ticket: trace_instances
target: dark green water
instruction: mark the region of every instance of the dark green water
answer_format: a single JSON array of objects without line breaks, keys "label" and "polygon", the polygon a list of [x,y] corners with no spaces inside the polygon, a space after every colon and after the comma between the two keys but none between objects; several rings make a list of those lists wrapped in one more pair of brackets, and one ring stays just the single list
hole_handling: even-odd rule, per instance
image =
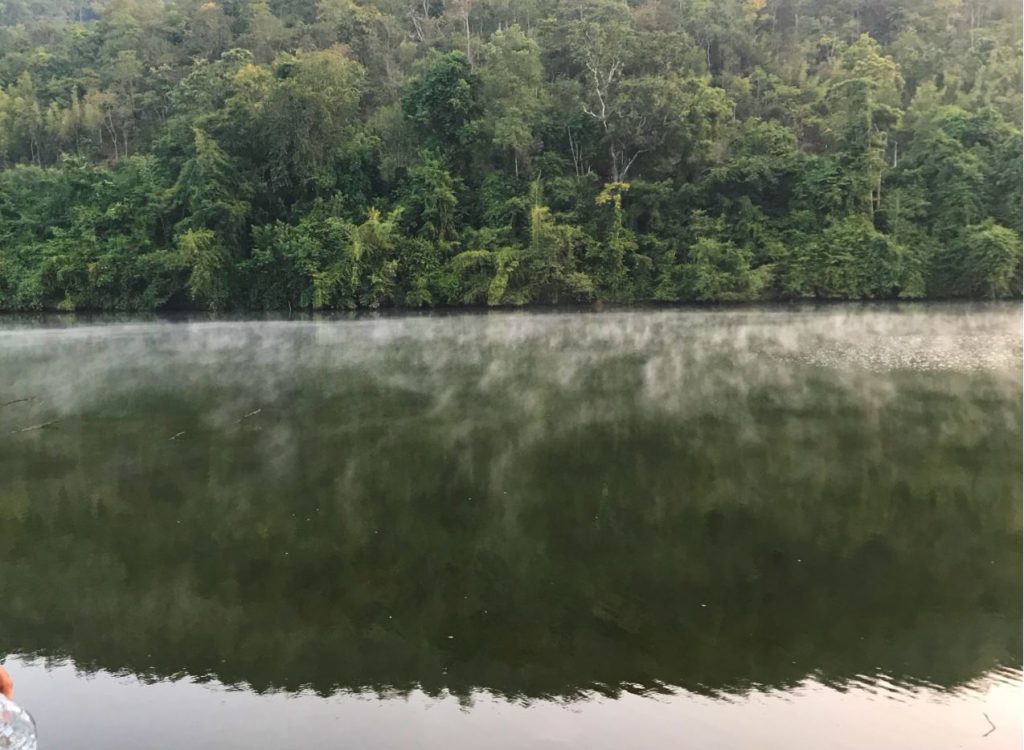
[{"label": "dark green water", "polygon": [[[0,443],[0,651],[10,653],[20,701],[36,714],[46,747],[619,747],[874,746],[872,726],[902,747],[971,747],[988,728],[983,711],[1000,726],[983,747],[1019,745],[1020,718],[999,706],[1021,698],[1021,308],[1010,306],[831,307],[816,311],[634,312],[590,314],[504,314],[286,322],[6,321],[0,324],[0,403]],[[622,740],[604,726],[632,727]]]}]

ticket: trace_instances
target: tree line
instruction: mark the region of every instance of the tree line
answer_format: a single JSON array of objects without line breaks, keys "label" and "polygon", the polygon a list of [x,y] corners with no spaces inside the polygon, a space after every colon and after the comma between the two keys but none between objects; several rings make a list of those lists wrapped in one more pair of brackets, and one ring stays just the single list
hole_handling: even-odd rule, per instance
[{"label": "tree line", "polygon": [[1021,293],[1021,7],[1012,0],[247,0],[0,0],[0,310],[300,309],[637,301],[698,302],[768,299],[868,299],[1014,296]]}]

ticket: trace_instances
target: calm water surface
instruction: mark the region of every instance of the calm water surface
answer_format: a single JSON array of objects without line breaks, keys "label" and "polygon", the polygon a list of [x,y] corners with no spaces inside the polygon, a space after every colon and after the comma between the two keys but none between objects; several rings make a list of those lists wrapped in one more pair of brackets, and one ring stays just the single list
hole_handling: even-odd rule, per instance
[{"label": "calm water surface", "polygon": [[18,700],[36,715],[44,749],[498,748],[1018,748],[1022,731],[1021,307],[943,306],[477,315],[241,322],[0,319],[0,646],[16,679]]}]

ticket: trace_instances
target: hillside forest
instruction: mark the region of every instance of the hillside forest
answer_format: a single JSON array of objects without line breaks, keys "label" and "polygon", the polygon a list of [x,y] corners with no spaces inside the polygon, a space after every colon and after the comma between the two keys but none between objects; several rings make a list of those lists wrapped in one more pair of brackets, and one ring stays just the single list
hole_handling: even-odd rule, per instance
[{"label": "hillside forest", "polygon": [[62,0],[0,0],[0,310],[289,310],[628,302],[724,302],[745,300],[971,298],[1009,297],[1021,294],[1021,4],[1017,0]]}]

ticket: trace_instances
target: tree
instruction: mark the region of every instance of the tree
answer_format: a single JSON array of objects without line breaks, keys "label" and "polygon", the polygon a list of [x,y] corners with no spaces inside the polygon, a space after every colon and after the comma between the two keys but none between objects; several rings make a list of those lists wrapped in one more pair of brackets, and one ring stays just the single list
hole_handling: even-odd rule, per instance
[{"label": "tree", "polygon": [[689,251],[687,263],[684,267],[684,280],[681,297],[701,302],[749,300],[758,298],[766,282],[765,268],[752,270],[752,252],[748,249],[712,238],[701,237]]},{"label": "tree", "polygon": [[784,293],[791,296],[830,299],[849,299],[894,298],[902,295],[921,296],[921,279],[907,250],[876,230],[866,216],[854,215],[832,224],[819,233],[808,235],[799,242],[794,242],[779,261]]},{"label": "tree", "polygon": [[621,182],[638,154],[618,137],[616,131],[617,120],[614,106],[618,87],[636,42],[636,36],[628,21],[628,11],[623,4],[609,3],[598,7],[597,12],[570,22],[568,43],[571,57],[582,67],[581,74],[585,96],[583,111],[598,123],[603,133],[609,159],[608,173],[610,182]]},{"label": "tree", "polygon": [[[535,182],[533,190],[534,204],[529,215],[529,240],[521,256],[522,260],[518,264],[526,278],[523,296],[528,300],[549,303],[586,300],[594,294],[594,284],[587,274],[577,270],[577,256],[584,243],[580,232],[573,227],[560,225],[552,219],[549,208],[541,203],[541,183]],[[498,275],[510,272],[511,257],[499,258]],[[496,295],[493,287],[490,295]]]},{"label": "tree", "polygon": [[188,286],[192,299],[204,305],[211,310],[221,310],[227,306],[230,294],[229,257],[227,250],[221,243],[215,233],[208,229],[188,229],[177,237],[177,247],[190,271]]},{"label": "tree", "polygon": [[1022,256],[1021,237],[1016,233],[989,220],[983,223],[965,227],[956,239],[943,247],[936,255],[931,273],[930,291],[938,296],[958,296],[992,298],[1019,297],[1021,293],[1021,260]]},{"label": "tree", "polygon": [[214,229],[222,238],[236,243],[243,234],[249,209],[248,202],[238,199],[239,179],[233,164],[227,155],[214,140],[197,127],[194,131],[194,153],[182,166],[177,180],[171,190],[172,204],[177,206],[184,214],[178,225],[182,229]]},{"label": "tree", "polygon": [[435,153],[427,151],[421,154],[420,163],[410,169],[402,189],[400,204],[403,221],[408,229],[421,234],[434,241],[441,242],[453,239],[458,201],[457,194],[458,182],[446,168],[441,158]]},{"label": "tree", "polygon": [[495,32],[483,50],[485,64],[481,71],[481,85],[485,126],[490,133],[493,144],[506,153],[511,152],[515,175],[519,176],[521,163],[526,164],[536,140],[534,131],[545,105],[545,95],[539,45],[516,25],[509,29]]},{"label": "tree", "polygon": [[258,129],[265,145],[271,183],[292,199],[315,195],[335,184],[337,159],[351,146],[359,129],[356,117],[363,85],[363,68],[348,57],[339,46],[322,51],[280,56],[273,64],[274,82],[267,99],[259,110]]},{"label": "tree", "polygon": [[637,160],[642,157],[663,174],[672,174],[706,157],[719,130],[731,114],[731,105],[723,90],[709,86],[706,80],[669,75],[628,78],[620,82],[608,104],[607,113],[603,123],[612,164],[612,182],[625,181]]},{"label": "tree", "polygon": [[902,116],[901,99],[903,81],[897,64],[883,54],[877,43],[865,33],[843,53],[836,73],[830,81],[827,97],[830,107],[832,133],[844,167],[850,176],[851,208],[872,218],[881,201],[882,177],[886,167],[889,131],[899,125]]},{"label": "tree", "polygon": [[475,122],[481,111],[479,77],[473,72],[465,55],[461,52],[452,52],[446,55],[437,55],[427,63],[419,75],[409,83],[402,99],[403,110],[410,123],[419,130],[425,144],[429,147],[454,156],[461,156],[476,136]]}]

